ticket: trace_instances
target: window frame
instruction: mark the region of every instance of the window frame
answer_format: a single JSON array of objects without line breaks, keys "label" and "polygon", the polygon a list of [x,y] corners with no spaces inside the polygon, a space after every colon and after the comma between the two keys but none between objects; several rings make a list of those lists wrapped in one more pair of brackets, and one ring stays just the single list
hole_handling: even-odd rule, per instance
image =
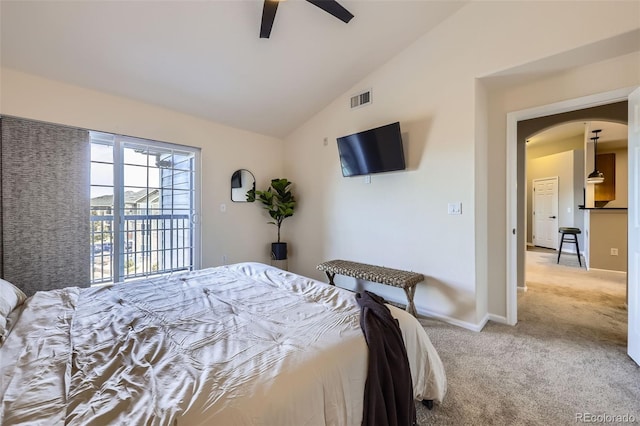
[{"label": "window frame", "polygon": [[[123,282],[130,282],[155,276],[167,275],[179,270],[197,270],[201,268],[201,222],[200,218],[201,206],[201,148],[189,146],[98,131],[90,131],[90,145],[100,143],[94,140],[104,139],[104,144],[113,146],[113,211],[111,251],[111,281],[100,280],[96,281],[93,271],[90,276],[90,286]],[[126,227],[126,208],[124,196],[127,186],[124,185],[125,171],[124,150],[132,145],[140,145],[159,149],[193,154],[193,164],[192,201],[190,223],[192,239],[191,246],[191,260],[189,268],[175,268],[163,269],[164,272],[154,273],[147,271],[144,275],[127,278],[125,271],[125,258],[127,241],[122,241]],[[93,241],[91,241],[92,254],[90,264],[93,269]],[[95,185],[91,182],[90,187],[98,186],[107,187],[109,185]],[[91,158],[90,163],[101,163]],[[147,180],[147,191],[151,189]],[[145,168],[149,169],[148,163]],[[107,140],[113,138],[112,142]],[[148,209],[145,214],[149,214]]]}]

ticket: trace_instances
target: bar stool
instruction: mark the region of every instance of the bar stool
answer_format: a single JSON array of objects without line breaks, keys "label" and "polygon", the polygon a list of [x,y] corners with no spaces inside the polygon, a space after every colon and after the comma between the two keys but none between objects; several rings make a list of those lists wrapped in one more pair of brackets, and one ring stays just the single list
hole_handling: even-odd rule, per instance
[{"label": "bar stool", "polygon": [[[561,234],[561,238],[560,247],[558,253],[557,263],[559,263],[562,250],[563,243],[565,242],[565,237],[567,237],[566,242],[571,243],[575,243],[577,252],[578,259],[580,267],[582,266],[577,236],[582,231],[578,228],[572,227],[560,227],[559,231]],[[569,236],[573,236],[573,239],[569,238]]]}]

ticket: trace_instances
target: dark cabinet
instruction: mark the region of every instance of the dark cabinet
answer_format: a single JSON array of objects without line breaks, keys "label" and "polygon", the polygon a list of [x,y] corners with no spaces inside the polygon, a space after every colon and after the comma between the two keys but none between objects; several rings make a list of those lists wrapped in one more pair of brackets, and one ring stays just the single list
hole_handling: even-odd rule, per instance
[{"label": "dark cabinet", "polygon": [[604,174],[604,182],[600,184],[595,184],[595,191],[594,200],[597,202],[607,202],[615,200],[615,189],[616,185],[615,178],[615,153],[597,154],[597,169]]}]

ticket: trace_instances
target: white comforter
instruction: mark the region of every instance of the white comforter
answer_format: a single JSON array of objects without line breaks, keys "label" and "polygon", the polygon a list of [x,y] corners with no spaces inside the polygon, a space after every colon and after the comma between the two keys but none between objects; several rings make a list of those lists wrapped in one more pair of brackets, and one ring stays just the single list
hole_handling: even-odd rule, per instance
[{"label": "white comforter", "polygon": [[[359,325],[359,309],[351,292],[258,263],[243,263],[125,284],[86,289],[71,288],[35,294],[12,319],[16,323],[0,351],[0,425],[28,423],[85,425],[89,424],[164,425],[357,425],[361,423],[363,394],[367,368],[367,347]],[[401,326],[411,366],[415,398],[441,401],[446,389],[446,380],[440,359],[420,324],[406,312],[390,307]]]}]

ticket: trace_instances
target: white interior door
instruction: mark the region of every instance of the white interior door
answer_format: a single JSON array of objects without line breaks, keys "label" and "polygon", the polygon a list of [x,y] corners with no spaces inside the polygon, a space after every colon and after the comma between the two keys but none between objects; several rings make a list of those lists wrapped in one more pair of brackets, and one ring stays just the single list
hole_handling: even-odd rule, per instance
[{"label": "white interior door", "polygon": [[558,177],[549,177],[551,178],[533,179],[533,221],[534,225],[533,234],[533,244],[537,246],[555,249],[558,247]]},{"label": "white interior door", "polygon": [[628,355],[640,366],[640,187],[640,87],[630,94],[628,105],[628,174],[629,178],[628,189],[628,321]]}]

